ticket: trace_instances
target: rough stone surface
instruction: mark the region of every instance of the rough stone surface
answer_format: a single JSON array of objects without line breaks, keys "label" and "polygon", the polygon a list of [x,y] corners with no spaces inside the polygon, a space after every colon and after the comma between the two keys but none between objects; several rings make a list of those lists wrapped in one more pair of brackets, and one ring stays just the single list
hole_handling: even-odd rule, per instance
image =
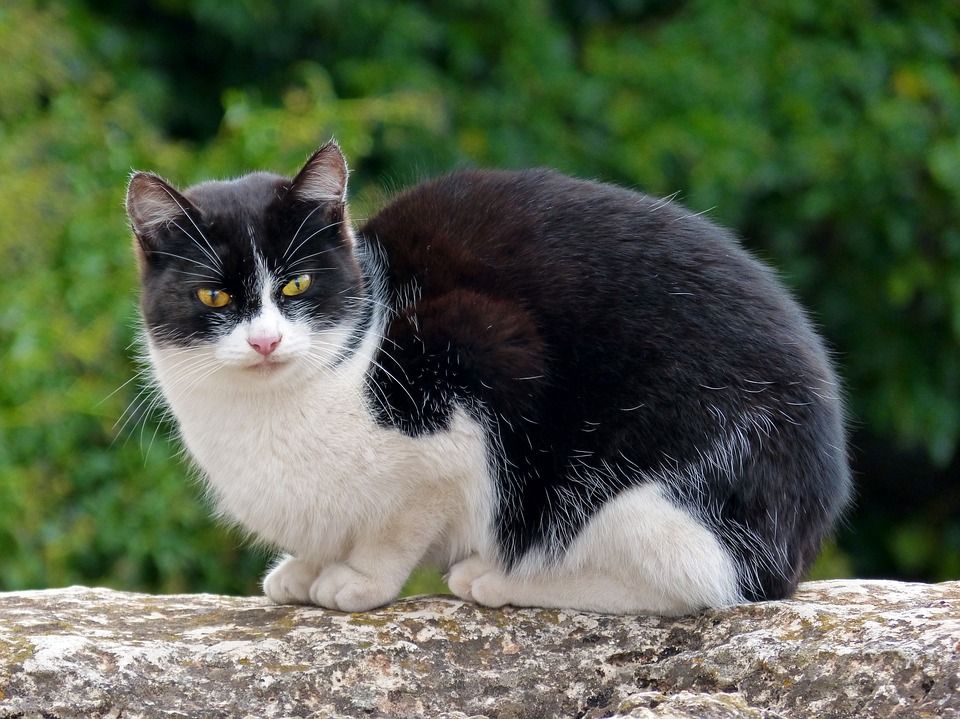
[{"label": "rough stone surface", "polygon": [[82,588],[0,594],[0,717],[428,717],[585,717],[696,718],[709,719],[800,717],[960,717],[960,582],[929,585],[874,581],[834,581],[805,584],[792,600],[743,606],[680,619],[604,616],[552,610],[517,609],[489,610],[448,598],[414,598],[367,614],[344,614],[313,608],[271,605],[264,599],[202,595],[155,596]]}]

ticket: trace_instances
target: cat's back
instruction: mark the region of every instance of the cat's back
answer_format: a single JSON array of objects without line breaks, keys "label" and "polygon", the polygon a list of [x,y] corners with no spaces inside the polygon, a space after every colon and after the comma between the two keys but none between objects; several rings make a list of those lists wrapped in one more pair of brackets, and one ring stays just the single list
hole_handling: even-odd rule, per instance
[{"label": "cat's back", "polygon": [[754,259],[728,232],[667,198],[657,198],[612,185],[568,177],[549,169],[515,171],[475,170],[455,172],[421,184],[400,194],[361,229],[362,234],[377,241],[387,256],[388,286],[400,304],[413,297],[431,298],[466,289],[524,306],[542,318],[541,330],[589,338],[601,327],[616,340],[630,341],[653,333],[668,340],[699,342],[722,325],[729,340],[768,336],[775,346],[793,342],[799,332],[805,344],[818,345],[798,305],[766,266]]},{"label": "cat's back", "polygon": [[[497,170],[468,170],[455,172],[424,182],[399,194],[362,229],[363,234],[377,238],[389,256],[391,276],[400,281],[414,276],[441,291],[462,280],[474,285],[484,282],[502,292],[509,292],[516,275],[532,269],[540,270],[522,284],[529,290],[545,272],[562,270],[562,265],[595,259],[613,259],[609,231],[619,224],[637,230],[635,222],[643,217],[650,198],[613,186],[575,179],[547,169],[513,171]],[[564,278],[551,275],[550,284],[572,278],[569,270]],[[607,237],[594,236],[595,230],[607,233]]]}]

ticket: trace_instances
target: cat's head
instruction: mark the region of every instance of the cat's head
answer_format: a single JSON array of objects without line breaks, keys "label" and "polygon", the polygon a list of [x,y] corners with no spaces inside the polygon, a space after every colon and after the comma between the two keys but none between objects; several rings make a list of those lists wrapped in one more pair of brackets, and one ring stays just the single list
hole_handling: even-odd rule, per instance
[{"label": "cat's head", "polygon": [[292,384],[337,365],[355,344],[365,314],[362,274],[355,255],[355,243],[345,206],[347,167],[340,149],[332,142],[317,150],[293,179],[266,173],[253,173],[235,180],[204,182],[180,192],[155,174],[134,173],[125,199],[141,276],[141,306],[151,357],[164,382],[177,384],[180,391],[212,386],[254,389]]}]

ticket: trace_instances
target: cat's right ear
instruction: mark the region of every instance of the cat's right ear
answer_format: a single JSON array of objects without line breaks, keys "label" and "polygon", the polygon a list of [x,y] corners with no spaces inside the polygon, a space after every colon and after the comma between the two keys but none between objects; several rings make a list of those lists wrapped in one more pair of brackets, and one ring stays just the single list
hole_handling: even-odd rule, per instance
[{"label": "cat's right ear", "polygon": [[344,155],[335,141],[331,140],[314,152],[292,182],[291,191],[294,197],[303,201],[343,205],[346,200],[348,169]]},{"label": "cat's right ear", "polygon": [[157,175],[145,172],[135,172],[131,177],[127,190],[126,201],[127,214],[141,251],[146,252],[157,249],[160,230],[176,220],[184,217],[199,216],[199,212],[183,195]]}]

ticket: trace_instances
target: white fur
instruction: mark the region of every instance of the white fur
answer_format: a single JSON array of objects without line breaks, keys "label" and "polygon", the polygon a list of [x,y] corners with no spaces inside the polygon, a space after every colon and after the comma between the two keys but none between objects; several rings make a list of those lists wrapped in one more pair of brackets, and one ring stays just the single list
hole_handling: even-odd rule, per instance
[{"label": "white fur", "polygon": [[627,490],[602,508],[575,539],[560,562],[553,567],[545,557],[532,553],[509,575],[487,559],[477,554],[452,567],[448,584],[457,595],[490,606],[513,605],[574,608],[617,614],[650,613],[678,616],[703,607],[729,605],[740,601],[734,564],[714,535],[692,516],[665,498],[661,483],[653,482]]},{"label": "white fur", "polygon": [[[714,535],[692,516],[668,501],[658,481],[625,491],[592,517],[558,562],[532,551],[509,576],[498,565],[493,529],[494,481],[491,472],[500,460],[483,427],[466,412],[458,409],[448,430],[416,439],[377,425],[370,412],[364,382],[386,320],[379,309],[356,354],[334,368],[333,360],[354,329],[343,325],[318,333],[286,318],[271,300],[272,284],[261,269],[262,313],[231,331],[215,345],[173,350],[148,343],[158,382],[179,421],[182,438],[207,479],[219,511],[254,535],[288,553],[264,579],[264,590],[273,601],[311,603],[347,611],[361,611],[384,604],[396,597],[412,568],[427,560],[450,568],[449,583],[454,594],[491,606],[506,604],[578,608],[604,612],[677,614],[738,601],[735,566]],[[282,336],[279,347],[265,359],[246,340],[263,335]]]}]

